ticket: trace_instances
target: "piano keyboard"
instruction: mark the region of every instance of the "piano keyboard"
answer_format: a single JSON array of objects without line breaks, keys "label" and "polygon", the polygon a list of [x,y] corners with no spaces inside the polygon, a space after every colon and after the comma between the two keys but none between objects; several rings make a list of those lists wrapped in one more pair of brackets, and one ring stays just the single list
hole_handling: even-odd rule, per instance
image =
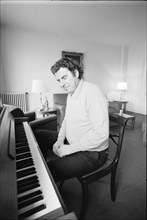
[{"label": "piano keyboard", "polygon": [[27,122],[23,122],[16,124],[15,128],[16,140],[16,167],[17,183],[18,217],[20,219],[35,219],[42,218],[47,215],[47,214],[59,209],[61,213],[61,204],[58,197],[48,172],[45,164],[43,161],[43,157],[41,153],[35,138],[30,127]]}]

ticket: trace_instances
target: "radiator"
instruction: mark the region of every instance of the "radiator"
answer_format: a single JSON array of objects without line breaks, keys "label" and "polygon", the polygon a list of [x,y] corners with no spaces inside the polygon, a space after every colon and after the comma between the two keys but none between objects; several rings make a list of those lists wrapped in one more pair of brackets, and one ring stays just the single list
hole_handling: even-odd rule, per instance
[{"label": "radiator", "polygon": [[0,93],[0,98],[2,102],[2,104],[12,105],[17,107],[24,111],[24,112],[27,111],[27,97],[28,93],[26,92],[22,93],[16,92],[2,92],[4,93]]}]

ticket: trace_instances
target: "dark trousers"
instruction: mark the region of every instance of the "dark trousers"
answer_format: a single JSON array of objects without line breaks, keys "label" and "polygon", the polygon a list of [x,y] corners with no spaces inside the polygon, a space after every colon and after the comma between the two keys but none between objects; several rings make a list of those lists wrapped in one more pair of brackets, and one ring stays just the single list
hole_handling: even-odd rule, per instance
[{"label": "dark trousers", "polygon": [[108,154],[108,149],[105,150],[100,152],[94,151],[83,151],[79,152],[63,157],[59,157],[53,153],[52,149],[53,145],[56,141],[57,140],[58,132],[54,131],[44,130],[38,130],[35,134],[38,143],[44,157],[48,165],[50,171],[55,181],[56,182],[75,177],[79,177],[90,172],[95,170],[101,166],[103,165],[107,158]]}]

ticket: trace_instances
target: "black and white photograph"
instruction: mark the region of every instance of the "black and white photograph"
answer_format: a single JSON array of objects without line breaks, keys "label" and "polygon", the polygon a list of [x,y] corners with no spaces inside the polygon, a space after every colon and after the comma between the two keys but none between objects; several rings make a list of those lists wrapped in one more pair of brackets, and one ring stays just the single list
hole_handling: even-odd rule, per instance
[{"label": "black and white photograph", "polygon": [[80,1],[56,0],[0,0],[0,7],[0,220],[115,220],[146,220],[146,145],[147,141],[146,130],[146,118],[147,114],[146,103],[146,62],[147,2],[143,1],[84,0]]}]

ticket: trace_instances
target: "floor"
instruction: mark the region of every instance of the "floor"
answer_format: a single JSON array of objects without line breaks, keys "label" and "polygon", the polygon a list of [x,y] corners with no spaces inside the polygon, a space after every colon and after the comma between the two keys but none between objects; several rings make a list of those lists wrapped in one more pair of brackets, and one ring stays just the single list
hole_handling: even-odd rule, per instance
[{"label": "floor", "polygon": [[[135,128],[133,129],[126,128],[122,151],[117,174],[117,185],[118,183],[117,192],[117,197],[115,202],[112,202],[110,196],[110,187],[109,189],[110,176],[108,176],[99,181],[92,183],[89,187],[89,200],[87,212],[84,220],[89,220],[93,219],[100,220],[146,220],[146,148],[142,141],[142,123],[145,119],[145,116],[139,114],[135,114]],[[78,219],[81,205],[81,190],[79,182],[75,179],[72,179],[65,182],[62,189],[61,194],[67,208],[69,212],[74,211]]]}]

